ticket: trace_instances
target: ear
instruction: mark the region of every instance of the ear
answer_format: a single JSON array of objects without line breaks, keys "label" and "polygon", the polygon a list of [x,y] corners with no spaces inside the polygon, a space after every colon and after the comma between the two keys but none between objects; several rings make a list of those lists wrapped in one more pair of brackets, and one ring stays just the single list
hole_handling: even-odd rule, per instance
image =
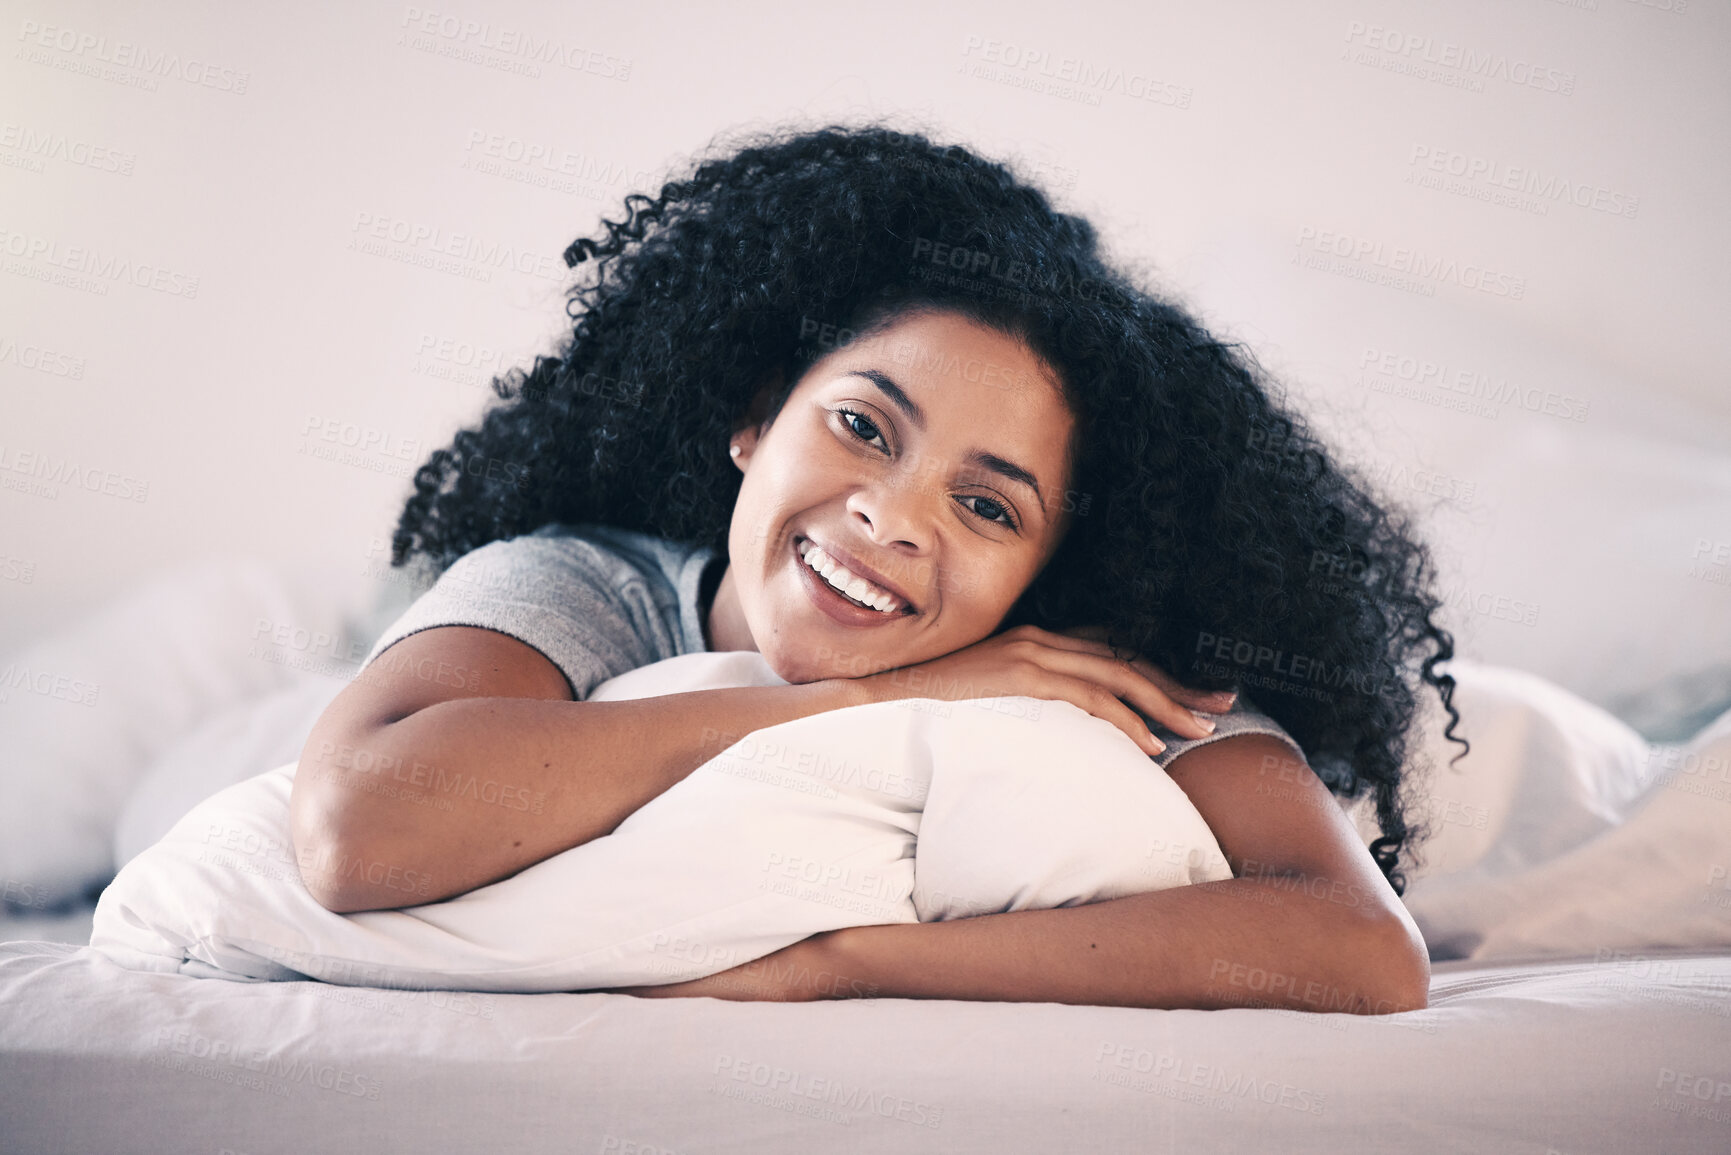
[{"label": "ear", "polygon": [[749,425],[734,434],[730,441],[730,454],[734,463],[743,473],[755,452],[763,427]]},{"label": "ear", "polygon": [[[767,414],[771,395],[780,384],[781,378],[779,369],[759,390],[754,397],[746,418],[737,426],[730,440],[730,453],[735,464],[743,472],[756,450],[759,441],[772,423]],[[735,448],[739,449],[737,453],[731,452]]]}]

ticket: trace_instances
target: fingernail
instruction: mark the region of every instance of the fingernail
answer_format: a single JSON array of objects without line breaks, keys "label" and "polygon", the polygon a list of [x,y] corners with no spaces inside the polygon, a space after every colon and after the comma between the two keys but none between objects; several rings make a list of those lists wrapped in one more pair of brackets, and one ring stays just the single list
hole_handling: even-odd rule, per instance
[{"label": "fingernail", "polygon": [[1152,752],[1156,754],[1163,752],[1166,747],[1163,741],[1162,741],[1152,734],[1148,734],[1148,741],[1152,748]]},{"label": "fingernail", "polygon": [[1214,720],[1199,713],[1193,711],[1193,715],[1206,733],[1213,733],[1216,728],[1216,724]]}]

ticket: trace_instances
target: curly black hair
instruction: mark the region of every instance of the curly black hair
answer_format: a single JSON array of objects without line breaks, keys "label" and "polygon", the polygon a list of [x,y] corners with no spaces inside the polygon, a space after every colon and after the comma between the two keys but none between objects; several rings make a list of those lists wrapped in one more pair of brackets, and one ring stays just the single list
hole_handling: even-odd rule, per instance
[{"label": "curly black hair", "polygon": [[1373,790],[1379,836],[1369,849],[1397,895],[1406,889],[1399,858],[1429,834],[1409,821],[1403,777],[1422,682],[1436,689],[1455,735],[1454,680],[1435,668],[1453,656],[1453,637],[1433,623],[1435,567],[1406,515],[1377,500],[1366,482],[1331,453],[1245,350],[1214,338],[1185,310],[1140,288],[1103,258],[1090,222],[1054,209],[1045,193],[1003,164],[917,133],[869,124],[759,133],[662,185],[658,196],[626,195],[623,221],[603,220],[600,239],[578,238],[563,254],[579,275],[566,300],[573,327],[556,354],[492,379],[498,403],[420,466],[393,537],[394,567],[419,554],[438,572],[472,549],[552,523],[598,522],[725,551],[741,476],[728,457],[729,440],[766,388],[772,418],[806,369],[835,346],[916,310],[949,309],[1021,340],[1054,370],[1075,419],[1067,507],[1073,515],[1059,549],[999,626],[1104,626],[1111,645],[1138,652],[1198,689],[1240,688],[1292,735],[1330,791],[1352,801]]}]

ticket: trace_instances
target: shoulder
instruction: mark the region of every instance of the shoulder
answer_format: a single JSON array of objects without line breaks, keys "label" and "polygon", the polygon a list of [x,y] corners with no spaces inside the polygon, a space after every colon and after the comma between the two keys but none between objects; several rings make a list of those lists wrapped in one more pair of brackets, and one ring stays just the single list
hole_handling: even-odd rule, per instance
[{"label": "shoulder", "polygon": [[450,598],[518,596],[528,600],[581,589],[601,598],[627,592],[634,586],[655,585],[670,580],[691,549],[650,535],[590,524],[548,523],[527,534],[488,543],[460,557],[443,572],[433,588]]},{"label": "shoulder", "polygon": [[673,581],[693,558],[708,559],[714,552],[705,546],[682,543],[648,533],[593,523],[553,523],[536,530],[534,535],[544,541],[556,543],[570,543],[597,555],[603,555],[618,565],[631,567],[644,574],[658,573]]},{"label": "shoulder", "polygon": [[578,699],[601,680],[683,652],[682,638],[690,628],[683,624],[679,597],[660,560],[679,554],[679,546],[642,535],[595,526],[548,523],[527,534],[488,543],[459,557],[373,644],[368,663],[401,638],[435,626],[462,625],[490,629],[521,640],[546,655],[566,674]]},{"label": "shoulder", "polygon": [[1153,730],[1167,748],[1153,758],[1164,769],[1169,769],[1175,760],[1191,751],[1233,737],[1255,735],[1274,740],[1284,745],[1300,762],[1305,756],[1297,741],[1272,718],[1258,709],[1250,699],[1241,694],[1231,710],[1223,714],[1208,715],[1216,722],[1216,729],[1211,735],[1198,739],[1183,738],[1155,723]]},{"label": "shoulder", "polygon": [[640,576],[642,566],[610,544],[605,534],[596,533],[589,527],[550,523],[523,535],[497,540],[469,552],[452,564],[440,579],[455,578],[465,583],[489,581],[500,584],[521,580],[544,580],[575,575],[602,577]]}]

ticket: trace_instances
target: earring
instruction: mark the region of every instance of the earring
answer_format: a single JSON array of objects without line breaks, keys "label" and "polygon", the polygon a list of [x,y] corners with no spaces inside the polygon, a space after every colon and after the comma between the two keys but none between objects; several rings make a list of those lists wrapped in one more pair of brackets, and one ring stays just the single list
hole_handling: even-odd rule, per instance
[{"label": "earring", "polygon": [[742,447],[736,444],[729,447],[730,456],[737,458],[742,451]]}]

